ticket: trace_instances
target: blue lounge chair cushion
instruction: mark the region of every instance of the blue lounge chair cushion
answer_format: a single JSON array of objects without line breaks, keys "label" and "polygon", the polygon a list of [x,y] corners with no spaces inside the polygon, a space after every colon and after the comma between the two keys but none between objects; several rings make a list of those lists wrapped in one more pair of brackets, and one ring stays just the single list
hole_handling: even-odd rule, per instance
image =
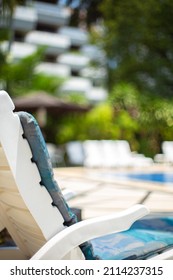
[{"label": "blue lounge chair cushion", "polygon": [[93,239],[91,243],[93,247],[94,252],[102,259],[111,260],[134,259],[146,259],[167,249],[173,246],[173,217],[164,217],[160,218],[142,219],[134,223],[132,227],[128,231],[109,235],[99,238]]},{"label": "blue lounge chair cushion", "polygon": [[34,117],[30,114],[25,112],[18,112],[19,117],[24,131],[24,138],[26,138],[30,146],[32,153],[32,161],[36,164],[40,174],[41,180],[40,184],[46,188],[53,200],[53,205],[57,207],[62,215],[67,225],[73,224],[76,220],[74,213],[70,210],[54,177],[51,161],[48,152],[46,145],[39,126],[37,122]]}]

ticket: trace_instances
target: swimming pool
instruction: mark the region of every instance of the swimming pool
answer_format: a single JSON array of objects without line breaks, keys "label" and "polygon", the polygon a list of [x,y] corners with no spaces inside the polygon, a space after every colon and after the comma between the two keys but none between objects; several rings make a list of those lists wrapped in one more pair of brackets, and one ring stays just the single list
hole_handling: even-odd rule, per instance
[{"label": "swimming pool", "polygon": [[[136,173],[115,173],[111,175],[114,176],[114,178],[122,180],[120,179],[122,179],[131,180],[129,179],[135,180],[151,182],[167,184],[169,184],[173,183],[173,174],[171,173],[162,172],[144,173],[134,172]],[[110,177],[111,174],[109,174]]]}]

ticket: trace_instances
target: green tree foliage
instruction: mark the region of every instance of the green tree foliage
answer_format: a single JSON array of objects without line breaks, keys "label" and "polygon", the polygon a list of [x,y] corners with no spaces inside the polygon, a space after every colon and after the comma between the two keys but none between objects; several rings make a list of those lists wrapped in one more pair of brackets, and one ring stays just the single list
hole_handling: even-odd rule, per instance
[{"label": "green tree foliage", "polygon": [[105,29],[105,35],[104,39],[105,47],[109,58],[110,84],[111,88],[117,83],[121,81],[131,82],[135,83],[141,91],[147,91],[153,94],[171,96],[173,92],[173,65],[172,61],[173,57],[173,34],[172,30],[173,22],[173,1],[169,0],[160,1],[156,0],[139,1],[135,0],[127,1],[129,0],[106,0],[101,2],[101,9],[104,17]]},{"label": "green tree foliage", "polygon": [[37,64],[41,62],[43,57],[44,52],[44,48],[40,48],[34,54],[19,60],[20,61],[13,62],[7,53],[6,54],[2,52],[2,56],[4,59],[1,65],[0,70],[0,80],[4,90],[7,90],[11,96],[16,96],[23,95],[32,91],[42,90],[48,92],[52,94],[56,94],[60,85],[62,84],[62,79],[60,78],[47,76],[43,74],[37,74],[35,70]]},{"label": "green tree foliage", "polygon": [[128,111],[120,109],[121,106],[118,101],[113,107],[112,102],[108,101],[100,104],[91,109],[87,114],[79,116],[73,116],[73,118],[66,118],[64,122],[62,122],[59,128],[57,135],[57,142],[62,143],[67,142],[71,140],[99,139],[126,139],[133,143],[136,143],[135,136],[136,131],[137,133],[138,126],[137,121],[132,117]]},{"label": "green tree foliage", "polygon": [[71,140],[75,140],[96,139],[107,139],[112,137],[116,138],[119,134],[119,127],[118,129],[114,128],[113,119],[113,115],[114,115],[112,106],[108,103],[104,103],[97,106],[92,109],[87,114],[78,116],[73,116],[73,118],[70,117],[67,123],[67,117],[64,123],[62,123],[59,132],[57,136],[57,140],[61,142],[67,142]]},{"label": "green tree foliage", "polygon": [[149,156],[154,156],[155,154],[160,152],[161,144],[163,140],[172,140],[173,130],[173,111],[172,109],[173,99],[168,100],[165,98],[158,97],[147,94],[141,95],[139,91],[132,84],[120,83],[111,90],[109,101],[100,104],[95,107],[85,115],[75,115],[67,117],[59,123],[57,130],[57,135],[56,139],[57,143],[64,143],[73,140],[98,139],[124,139],[128,140],[132,149]]},{"label": "green tree foliage", "polygon": [[[168,101],[165,97],[154,96],[150,94],[145,93],[141,94],[135,87],[130,84],[121,83],[114,87],[111,93],[110,98],[111,102],[115,109],[115,115],[118,112],[124,112],[128,113],[129,117],[128,127],[127,131],[134,137],[129,138],[127,134],[124,135],[124,139],[129,139],[133,148],[147,155],[153,156],[160,151],[161,143],[164,140],[171,140],[173,133],[173,112],[172,108],[173,100],[171,97]],[[120,124],[121,130],[123,130],[122,124]],[[132,128],[135,123],[136,125],[135,129]]]}]

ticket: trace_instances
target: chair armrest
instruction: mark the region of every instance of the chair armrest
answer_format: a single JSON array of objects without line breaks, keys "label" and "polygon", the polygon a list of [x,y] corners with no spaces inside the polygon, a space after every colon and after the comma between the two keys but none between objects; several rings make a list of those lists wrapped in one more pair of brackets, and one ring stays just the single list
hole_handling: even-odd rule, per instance
[{"label": "chair armrest", "polygon": [[95,218],[82,221],[64,229],[64,230],[57,234],[46,243],[32,258],[36,260],[41,259],[61,259],[74,248],[88,240],[109,234],[118,232],[126,230],[137,220],[149,213],[148,209],[142,205],[136,205],[122,212]]},{"label": "chair armrest", "polygon": [[173,260],[173,249],[168,249],[168,250],[162,253],[156,255],[153,257],[147,259],[149,260],[157,260],[155,261],[162,260]]}]

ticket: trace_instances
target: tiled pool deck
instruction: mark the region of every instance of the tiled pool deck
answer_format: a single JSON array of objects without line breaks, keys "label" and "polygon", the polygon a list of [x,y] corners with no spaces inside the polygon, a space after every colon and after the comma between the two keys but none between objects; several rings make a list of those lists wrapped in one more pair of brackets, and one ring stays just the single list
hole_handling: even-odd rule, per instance
[{"label": "tiled pool deck", "polygon": [[[94,217],[120,211],[125,209],[137,203],[144,203],[150,210],[150,211],[155,213],[160,212],[173,212],[173,183],[165,186],[159,183],[144,182],[128,180],[118,180],[115,176],[109,177],[104,175],[110,173],[124,171],[134,171],[134,169],[128,169],[124,170],[120,169],[109,170],[103,169],[91,169],[79,167],[75,167],[73,168],[60,168],[54,169],[54,173],[60,187],[70,189],[76,193],[76,197],[69,201],[69,205],[72,207],[78,207],[82,209],[82,215],[83,219]],[[157,165],[153,165],[152,167],[148,167],[144,169],[139,169],[140,172],[157,172],[164,171],[173,172],[173,166]]]}]

